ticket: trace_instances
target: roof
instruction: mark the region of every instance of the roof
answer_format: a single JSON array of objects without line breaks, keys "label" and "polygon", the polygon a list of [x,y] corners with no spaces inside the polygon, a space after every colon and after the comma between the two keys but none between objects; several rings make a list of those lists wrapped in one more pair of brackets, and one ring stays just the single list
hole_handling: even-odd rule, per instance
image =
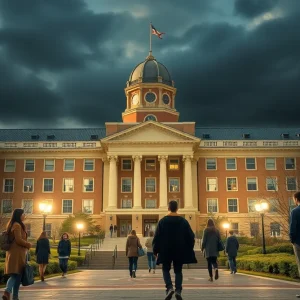
[{"label": "roof", "polygon": [[274,128],[268,127],[262,128],[254,127],[234,128],[228,127],[218,128],[200,127],[196,127],[195,135],[201,139],[214,140],[275,140],[299,140],[300,128],[278,128],[280,127]]},{"label": "roof", "polygon": [[9,142],[32,141],[83,141],[100,140],[106,136],[106,131],[104,127],[100,128],[93,128],[59,129],[0,129],[0,142]]}]

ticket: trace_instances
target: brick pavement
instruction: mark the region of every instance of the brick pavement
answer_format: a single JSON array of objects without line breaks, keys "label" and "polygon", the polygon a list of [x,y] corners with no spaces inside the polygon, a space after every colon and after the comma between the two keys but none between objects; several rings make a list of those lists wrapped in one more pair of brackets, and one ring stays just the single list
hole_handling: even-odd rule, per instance
[{"label": "brick pavement", "polygon": [[[79,273],[69,275],[66,279],[60,278],[50,278],[43,283],[39,281],[32,286],[20,289],[20,299],[25,300],[47,299],[51,298],[56,299],[108,299],[112,300],[131,299],[143,299],[147,300],[160,299],[164,299],[164,285],[162,279],[162,275],[159,269],[156,274],[150,274],[145,270],[138,270],[136,279],[129,278],[128,271],[120,270],[105,270],[95,271],[87,270]],[[185,300],[202,299],[208,299],[212,300],[217,299],[279,299],[283,300],[288,299],[296,299],[294,295],[300,291],[300,284],[298,283],[275,280],[243,275],[242,274],[230,275],[228,271],[220,271],[220,279],[211,283],[207,281],[208,276],[206,270],[184,270],[184,286],[183,297]]]}]

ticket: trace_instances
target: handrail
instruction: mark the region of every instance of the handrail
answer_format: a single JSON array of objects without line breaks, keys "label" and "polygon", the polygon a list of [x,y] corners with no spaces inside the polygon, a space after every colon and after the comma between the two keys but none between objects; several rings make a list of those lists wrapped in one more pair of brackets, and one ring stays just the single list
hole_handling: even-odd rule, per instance
[{"label": "handrail", "polygon": [[116,245],[113,251],[112,260],[112,264],[113,270],[115,267],[116,260],[118,256],[117,249],[117,245]]}]

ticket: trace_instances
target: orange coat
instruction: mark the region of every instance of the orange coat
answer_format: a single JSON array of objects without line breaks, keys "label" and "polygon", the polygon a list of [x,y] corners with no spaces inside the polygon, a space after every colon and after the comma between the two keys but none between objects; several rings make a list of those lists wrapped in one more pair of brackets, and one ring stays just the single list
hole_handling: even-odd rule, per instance
[{"label": "orange coat", "polygon": [[27,240],[27,234],[22,228],[20,224],[15,222],[12,227],[11,232],[11,239],[13,239],[10,249],[6,252],[6,256],[4,274],[22,274],[23,272],[24,267],[26,263],[26,254],[31,245]]}]

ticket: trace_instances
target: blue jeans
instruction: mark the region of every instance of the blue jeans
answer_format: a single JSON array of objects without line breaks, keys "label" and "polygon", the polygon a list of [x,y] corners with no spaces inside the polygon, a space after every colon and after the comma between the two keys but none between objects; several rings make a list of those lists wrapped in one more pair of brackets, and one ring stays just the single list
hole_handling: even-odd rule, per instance
[{"label": "blue jeans", "polygon": [[59,265],[62,272],[66,274],[67,273],[68,265],[68,258],[63,258],[65,259],[59,259]]},{"label": "blue jeans", "polygon": [[[175,290],[181,293],[182,289],[182,283],[183,279],[182,270],[182,263],[178,263],[174,261],[173,260],[173,265],[175,276]],[[163,275],[167,291],[172,288],[173,288],[173,286],[170,274],[171,264],[171,262],[164,262],[162,267]]]},{"label": "blue jeans", "polygon": [[129,262],[129,266],[130,276],[132,276],[132,271],[136,271],[137,269],[137,265],[138,257],[130,257],[128,258]]},{"label": "blue jeans", "polygon": [[11,274],[11,275],[7,282],[5,290],[6,291],[11,294],[13,294],[13,298],[18,298],[19,291],[21,280],[22,275],[20,274]]},{"label": "blue jeans", "polygon": [[228,257],[229,264],[231,272],[235,272],[237,271],[236,264],[236,257]]},{"label": "blue jeans", "polygon": [[153,256],[153,252],[147,252],[148,264],[149,269],[154,269],[155,271],[156,267],[156,260],[154,254]]}]

